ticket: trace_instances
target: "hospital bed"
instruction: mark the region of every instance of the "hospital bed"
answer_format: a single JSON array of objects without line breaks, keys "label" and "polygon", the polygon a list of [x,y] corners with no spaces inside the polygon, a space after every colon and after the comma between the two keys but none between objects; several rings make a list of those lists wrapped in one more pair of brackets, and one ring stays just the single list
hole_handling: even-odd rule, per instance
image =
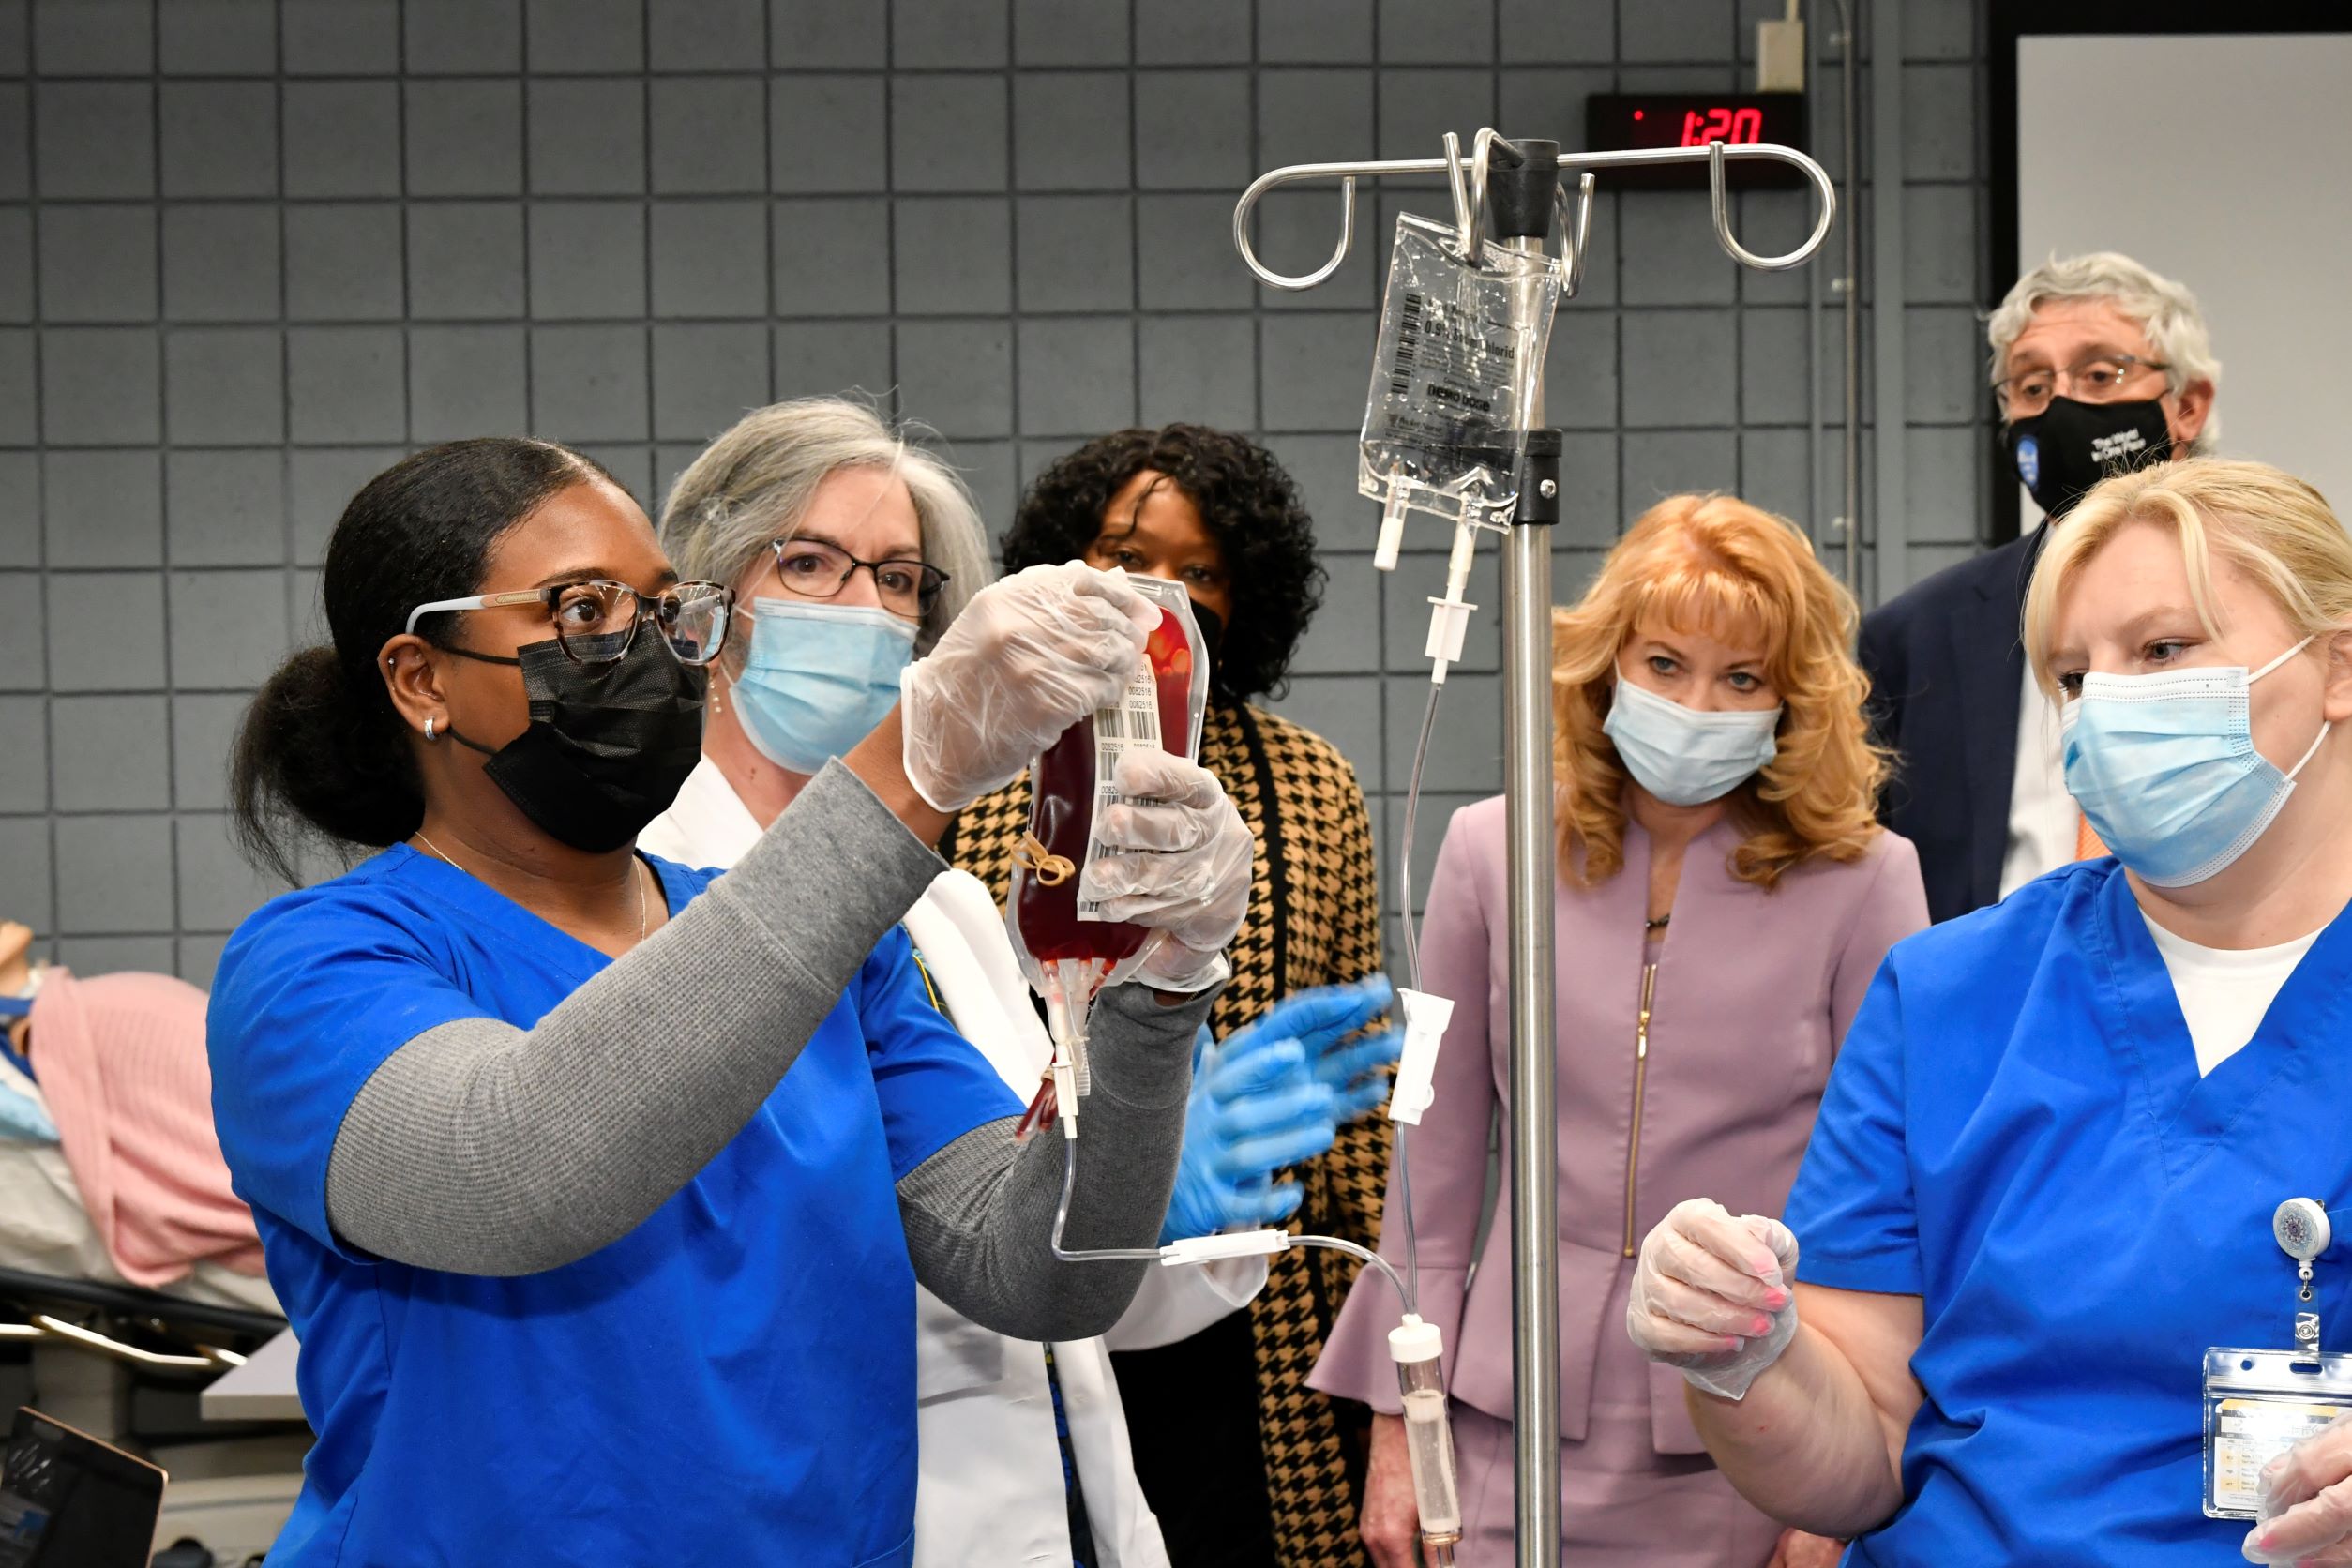
[{"label": "hospital bed", "polygon": [[219,1419],[199,1403],[210,1387],[281,1336],[293,1344],[267,1282],[206,1262],[163,1290],[133,1286],[115,1270],[58,1147],[0,1138],[0,1413],[23,1406],[151,1460],[170,1474],[156,1545],[169,1568],[243,1568],[264,1553],[292,1510],[309,1438],[296,1401],[223,1406],[230,1419]]}]

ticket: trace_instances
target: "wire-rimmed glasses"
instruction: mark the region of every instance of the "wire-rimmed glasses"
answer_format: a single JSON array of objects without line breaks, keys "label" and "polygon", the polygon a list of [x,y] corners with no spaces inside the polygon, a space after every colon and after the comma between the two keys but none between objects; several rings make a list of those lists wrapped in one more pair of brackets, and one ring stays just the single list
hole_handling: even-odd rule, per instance
[{"label": "wire-rimmed glasses", "polygon": [[2032,417],[2045,411],[2062,385],[2066,395],[2085,403],[2104,403],[2120,399],[2125,384],[2141,369],[2167,371],[2170,366],[2127,354],[2100,354],[2076,362],[2062,371],[2044,367],[2025,369],[1995,383],[1995,389],[2011,419]]}]

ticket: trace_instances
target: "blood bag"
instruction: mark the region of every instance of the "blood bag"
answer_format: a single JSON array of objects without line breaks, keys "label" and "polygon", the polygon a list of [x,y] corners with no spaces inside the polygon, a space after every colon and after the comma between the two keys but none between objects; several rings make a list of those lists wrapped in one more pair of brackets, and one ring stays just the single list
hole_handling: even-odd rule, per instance
[{"label": "blood bag", "polygon": [[1475,265],[1462,257],[1455,227],[1406,213],[1398,218],[1360,446],[1359,489],[1398,520],[1407,506],[1452,520],[1501,528],[1514,511],[1535,390],[1561,290],[1562,269],[1558,258],[1482,243]]},{"label": "blood bag", "polygon": [[[1078,896],[1085,870],[1105,856],[1123,852],[1104,845],[1093,829],[1103,808],[1123,800],[1116,787],[1117,761],[1127,749],[1147,745],[1196,761],[1206,705],[1209,672],[1207,645],[1182,583],[1131,576],[1125,580],[1160,610],[1161,621],[1119,702],[1074,725],[1031,764],[1032,807],[1026,835],[1016,850],[1005,918],[1026,979],[1043,1000],[1058,1053],[1067,1051],[1078,1094],[1091,1088],[1085,1048],[1087,1019],[1096,994],[1139,968],[1157,934],[1147,927],[1105,918],[1098,904]],[[1051,1078],[1023,1122],[1023,1130],[1054,1120]]]}]

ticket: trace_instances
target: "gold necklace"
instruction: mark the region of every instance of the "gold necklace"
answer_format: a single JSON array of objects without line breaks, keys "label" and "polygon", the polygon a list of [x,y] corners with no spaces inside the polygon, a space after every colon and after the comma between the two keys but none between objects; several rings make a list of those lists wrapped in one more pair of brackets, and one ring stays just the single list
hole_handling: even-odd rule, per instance
[{"label": "gold necklace", "polygon": [[[640,921],[639,938],[641,942],[647,934],[649,922],[649,907],[646,897],[642,872],[648,869],[632,854],[632,881],[636,895],[636,904]],[[414,834],[417,840],[432,852],[435,855],[460,871],[465,869],[420,830]]]}]

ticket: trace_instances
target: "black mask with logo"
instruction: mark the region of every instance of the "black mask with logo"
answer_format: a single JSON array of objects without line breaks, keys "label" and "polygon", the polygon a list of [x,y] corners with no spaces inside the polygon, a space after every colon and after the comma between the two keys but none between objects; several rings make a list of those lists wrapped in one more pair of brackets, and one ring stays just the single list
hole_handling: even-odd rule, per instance
[{"label": "black mask with logo", "polygon": [[[523,733],[494,751],[448,730],[451,738],[489,757],[484,772],[529,820],[558,841],[583,852],[605,852],[624,847],[671,804],[700,759],[708,671],[681,664],[650,628],[642,628],[622,658],[609,663],[576,663],[554,640],[524,645],[513,659],[450,650],[481,661],[520,666],[531,719]],[[576,640],[586,653],[595,640]]]},{"label": "black mask with logo", "polygon": [[2043,414],[2011,422],[2003,437],[2021,479],[2047,517],[2062,517],[2103,479],[2168,459],[2174,446],[2161,402],[2149,400],[2092,405],[2057,395]]}]

